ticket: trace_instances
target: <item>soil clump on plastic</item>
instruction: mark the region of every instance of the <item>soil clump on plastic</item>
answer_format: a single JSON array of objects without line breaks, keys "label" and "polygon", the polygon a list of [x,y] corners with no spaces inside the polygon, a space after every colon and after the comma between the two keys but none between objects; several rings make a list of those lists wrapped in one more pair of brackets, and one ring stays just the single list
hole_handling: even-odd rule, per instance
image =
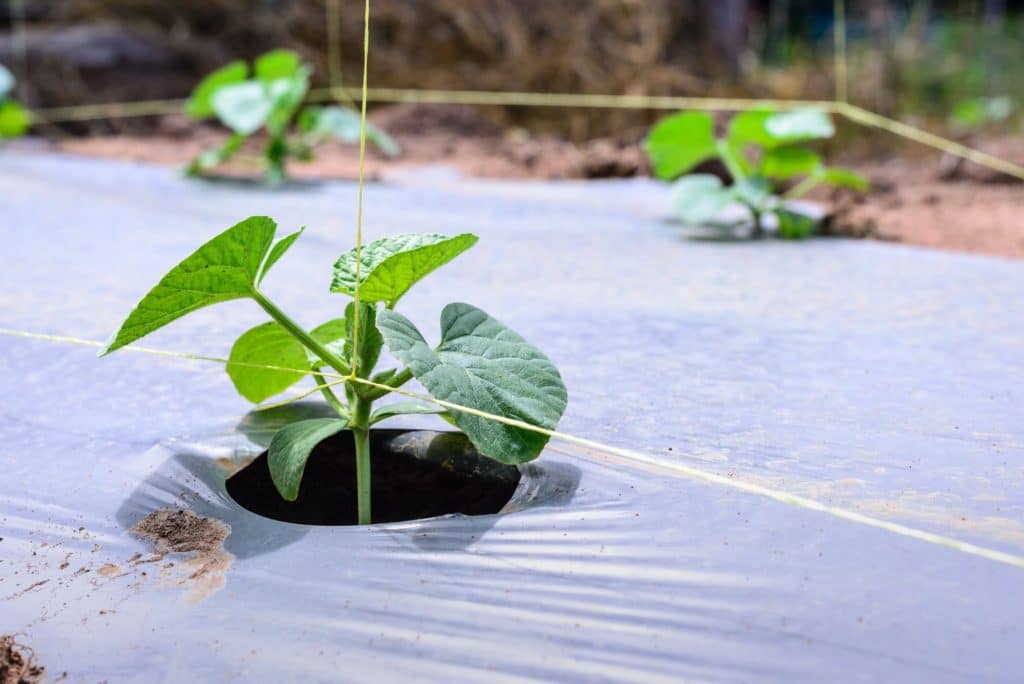
[{"label": "soil clump on plastic", "polygon": [[[192,555],[184,564],[186,572],[169,581],[175,585],[189,585],[192,590],[188,598],[189,603],[198,601],[223,588],[226,582],[225,573],[231,566],[234,557],[223,549],[223,545],[231,529],[219,520],[199,516],[187,510],[166,508],[151,512],[131,529],[132,534],[152,544],[158,557],[147,562],[158,560],[168,553],[183,553]],[[171,568],[175,566],[169,563],[164,567]]]},{"label": "soil clump on plastic", "polygon": [[44,681],[45,667],[37,664],[31,649],[18,644],[14,637],[10,635],[0,635],[0,684],[40,684]]}]

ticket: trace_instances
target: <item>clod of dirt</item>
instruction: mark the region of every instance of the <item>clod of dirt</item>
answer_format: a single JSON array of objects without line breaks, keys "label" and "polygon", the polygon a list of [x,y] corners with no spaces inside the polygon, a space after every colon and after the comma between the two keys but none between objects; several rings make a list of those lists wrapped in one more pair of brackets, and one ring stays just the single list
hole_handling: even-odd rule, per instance
[{"label": "clod of dirt", "polygon": [[223,544],[230,532],[228,526],[218,520],[202,517],[186,510],[169,508],[155,511],[145,517],[130,530],[134,535],[151,543],[158,554],[177,553],[189,553],[193,555],[184,565],[185,571],[184,575],[171,579],[171,583],[178,585],[190,585],[192,589],[187,602],[196,602],[223,588],[226,582],[225,574],[231,565],[234,557],[223,549]]},{"label": "clod of dirt", "polygon": [[208,553],[221,547],[230,530],[221,522],[198,516],[192,512],[180,509],[161,509],[151,513],[133,527],[132,532],[137,536],[152,542],[159,553],[186,552]]},{"label": "clod of dirt", "polygon": [[0,684],[38,684],[42,682],[45,672],[45,667],[36,664],[32,650],[18,644],[12,635],[0,635]]}]

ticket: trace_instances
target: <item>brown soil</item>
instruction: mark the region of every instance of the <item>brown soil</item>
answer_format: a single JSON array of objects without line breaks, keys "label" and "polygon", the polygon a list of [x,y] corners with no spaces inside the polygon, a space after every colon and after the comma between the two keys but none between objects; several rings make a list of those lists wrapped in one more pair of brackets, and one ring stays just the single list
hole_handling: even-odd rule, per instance
[{"label": "brown soil", "polygon": [[10,635],[0,635],[0,684],[40,684],[43,680],[45,673],[45,667],[36,664],[32,650],[17,643],[14,637]]},{"label": "brown soil", "polygon": [[[833,234],[889,240],[936,248],[1024,259],[1024,184],[1005,175],[965,162],[952,163],[936,154],[914,160],[902,159],[856,164],[857,169],[872,180],[872,189],[867,195],[858,196],[848,192],[819,193],[818,199],[827,197],[835,210],[829,229]],[[1005,153],[1015,149],[1012,144],[1002,147],[988,144],[988,149],[1003,151],[1001,156],[1020,163],[1024,160]]]},{"label": "brown soil", "polygon": [[[649,174],[649,164],[639,144],[643,131],[639,129],[619,138],[600,139],[577,145],[555,137],[534,137],[519,129],[504,129],[473,107],[453,105],[396,105],[375,111],[369,119],[390,133],[402,146],[402,156],[393,160],[387,159],[370,147],[366,164],[367,178],[374,179],[439,163],[454,168],[469,176],[500,178],[578,178],[625,177]],[[220,127],[191,121],[183,116],[171,115],[161,119],[156,135],[131,134],[62,139],[56,146],[61,151],[183,167],[202,151],[220,145],[226,136]],[[358,170],[358,151],[355,146],[326,141],[319,149],[313,162],[290,164],[289,171],[294,177],[356,179]],[[222,171],[228,176],[253,176],[256,166],[248,160],[230,163]],[[259,156],[262,142],[255,138],[242,154],[251,157]]]},{"label": "brown soil", "polygon": [[[222,548],[230,530],[224,523],[210,518],[205,518],[185,510],[168,508],[152,512],[130,530],[134,535],[151,543],[159,557],[145,561],[154,562],[169,553],[187,553],[192,555],[185,564],[186,571],[175,578],[169,580],[173,585],[189,585],[192,590],[188,598],[189,602],[198,601],[223,588],[226,582],[225,574],[232,564],[233,556]],[[174,564],[168,563],[165,568],[174,568]]]},{"label": "brown soil", "polygon": [[[813,198],[826,201],[835,215],[826,230],[832,234],[894,241],[936,248],[1024,258],[1024,186],[1008,176],[926,150],[917,157],[849,163],[872,180],[873,190],[865,196],[819,191]],[[366,166],[370,180],[413,173],[425,166],[443,164],[470,176],[544,179],[622,177],[649,174],[649,165],[639,142],[644,131],[637,129],[617,139],[600,139],[579,145],[559,138],[534,137],[519,129],[504,129],[475,108],[443,105],[399,105],[376,110],[370,119],[393,134],[403,147],[403,156],[391,161],[371,151]],[[163,119],[157,136],[114,136],[68,139],[57,144],[59,149],[69,152],[183,166],[202,150],[222,142],[224,132],[174,115]],[[356,178],[358,151],[352,146],[329,143],[319,149],[315,162],[291,165],[290,170],[297,178]],[[1024,141],[1011,137],[967,141],[974,147],[1024,165]],[[238,164],[224,169],[227,175],[253,176],[253,168]]]},{"label": "brown soil", "polygon": [[[516,467],[500,465],[479,455],[462,434],[421,431],[374,430],[371,439],[371,450],[376,456],[371,462],[373,523],[382,523],[419,519],[454,513],[481,515],[497,513],[509,502],[521,477]],[[344,432],[318,445],[308,460],[297,500],[291,503],[282,499],[271,481],[266,452],[227,481],[228,492],[242,507],[266,517],[293,523],[327,525],[351,525],[357,523],[357,505],[354,445],[351,433]],[[391,441],[400,436],[403,441]]]}]

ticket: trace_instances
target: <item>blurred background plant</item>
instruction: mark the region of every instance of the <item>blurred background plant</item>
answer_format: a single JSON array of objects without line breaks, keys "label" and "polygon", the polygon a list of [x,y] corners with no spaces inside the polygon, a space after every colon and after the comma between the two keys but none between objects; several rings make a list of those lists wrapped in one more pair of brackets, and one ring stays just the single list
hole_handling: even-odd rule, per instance
[{"label": "blurred background plant", "polygon": [[25,133],[30,123],[30,118],[28,112],[10,96],[15,84],[14,75],[0,63],[0,140],[19,137]]},{"label": "blurred background plant", "polygon": [[[833,5],[817,0],[619,0],[375,0],[371,82],[389,87],[592,93],[696,95],[830,99],[834,93],[832,50]],[[277,46],[296,50],[316,71],[313,87],[326,85],[331,69],[325,0],[13,0],[0,7],[0,62],[12,64],[22,83],[18,95],[33,108],[184,97],[199,77],[234,59],[250,59]],[[1024,3],[1019,0],[866,0],[848,4],[849,100],[881,113],[947,127],[960,103],[1001,96],[1024,102],[1024,82],[1018,68],[1024,61]],[[648,126],[657,115],[651,112],[505,107],[488,112],[494,121],[582,140]],[[357,0],[338,0],[341,74],[358,74],[361,22]],[[1000,124],[1016,131],[1020,114],[1015,109]],[[14,32],[15,16],[22,17],[24,32]],[[107,123],[76,126],[76,130],[112,126]]]}]

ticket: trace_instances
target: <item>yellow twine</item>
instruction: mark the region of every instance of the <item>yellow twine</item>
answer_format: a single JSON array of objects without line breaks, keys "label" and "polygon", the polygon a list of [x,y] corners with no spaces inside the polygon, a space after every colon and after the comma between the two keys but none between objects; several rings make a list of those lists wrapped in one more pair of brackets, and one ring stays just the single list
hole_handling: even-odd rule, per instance
[{"label": "yellow twine", "polygon": [[[694,479],[763,497],[785,504],[811,510],[906,537],[941,546],[963,553],[1024,569],[1024,557],[966,542],[956,538],[921,530],[830,505],[799,495],[710,472],[678,462],[666,462],[638,451],[613,446],[560,431],[547,429],[522,421],[464,406],[400,388],[395,388],[358,377],[353,378],[317,371],[318,375],[340,378],[340,383],[353,382],[380,389],[478,417],[536,433],[570,444],[604,454],[603,460],[617,460],[624,465],[654,468],[673,476]],[[309,369],[293,369],[267,365],[239,363],[220,358],[127,345],[123,350],[191,360],[209,361],[224,364],[235,363],[249,367],[309,373]],[[0,328],[0,334],[55,342],[78,344],[101,348],[105,343],[85,339]],[[581,450],[577,455],[582,458],[595,458],[594,454]]]},{"label": "yellow twine", "polygon": [[361,316],[360,298],[361,258],[363,237],[364,181],[366,141],[368,69],[370,27],[370,0],[365,0],[363,48],[363,63],[358,171],[356,245],[355,250],[356,255],[354,299],[355,303],[352,328],[352,357],[350,363],[352,380],[357,378],[360,322]]}]

